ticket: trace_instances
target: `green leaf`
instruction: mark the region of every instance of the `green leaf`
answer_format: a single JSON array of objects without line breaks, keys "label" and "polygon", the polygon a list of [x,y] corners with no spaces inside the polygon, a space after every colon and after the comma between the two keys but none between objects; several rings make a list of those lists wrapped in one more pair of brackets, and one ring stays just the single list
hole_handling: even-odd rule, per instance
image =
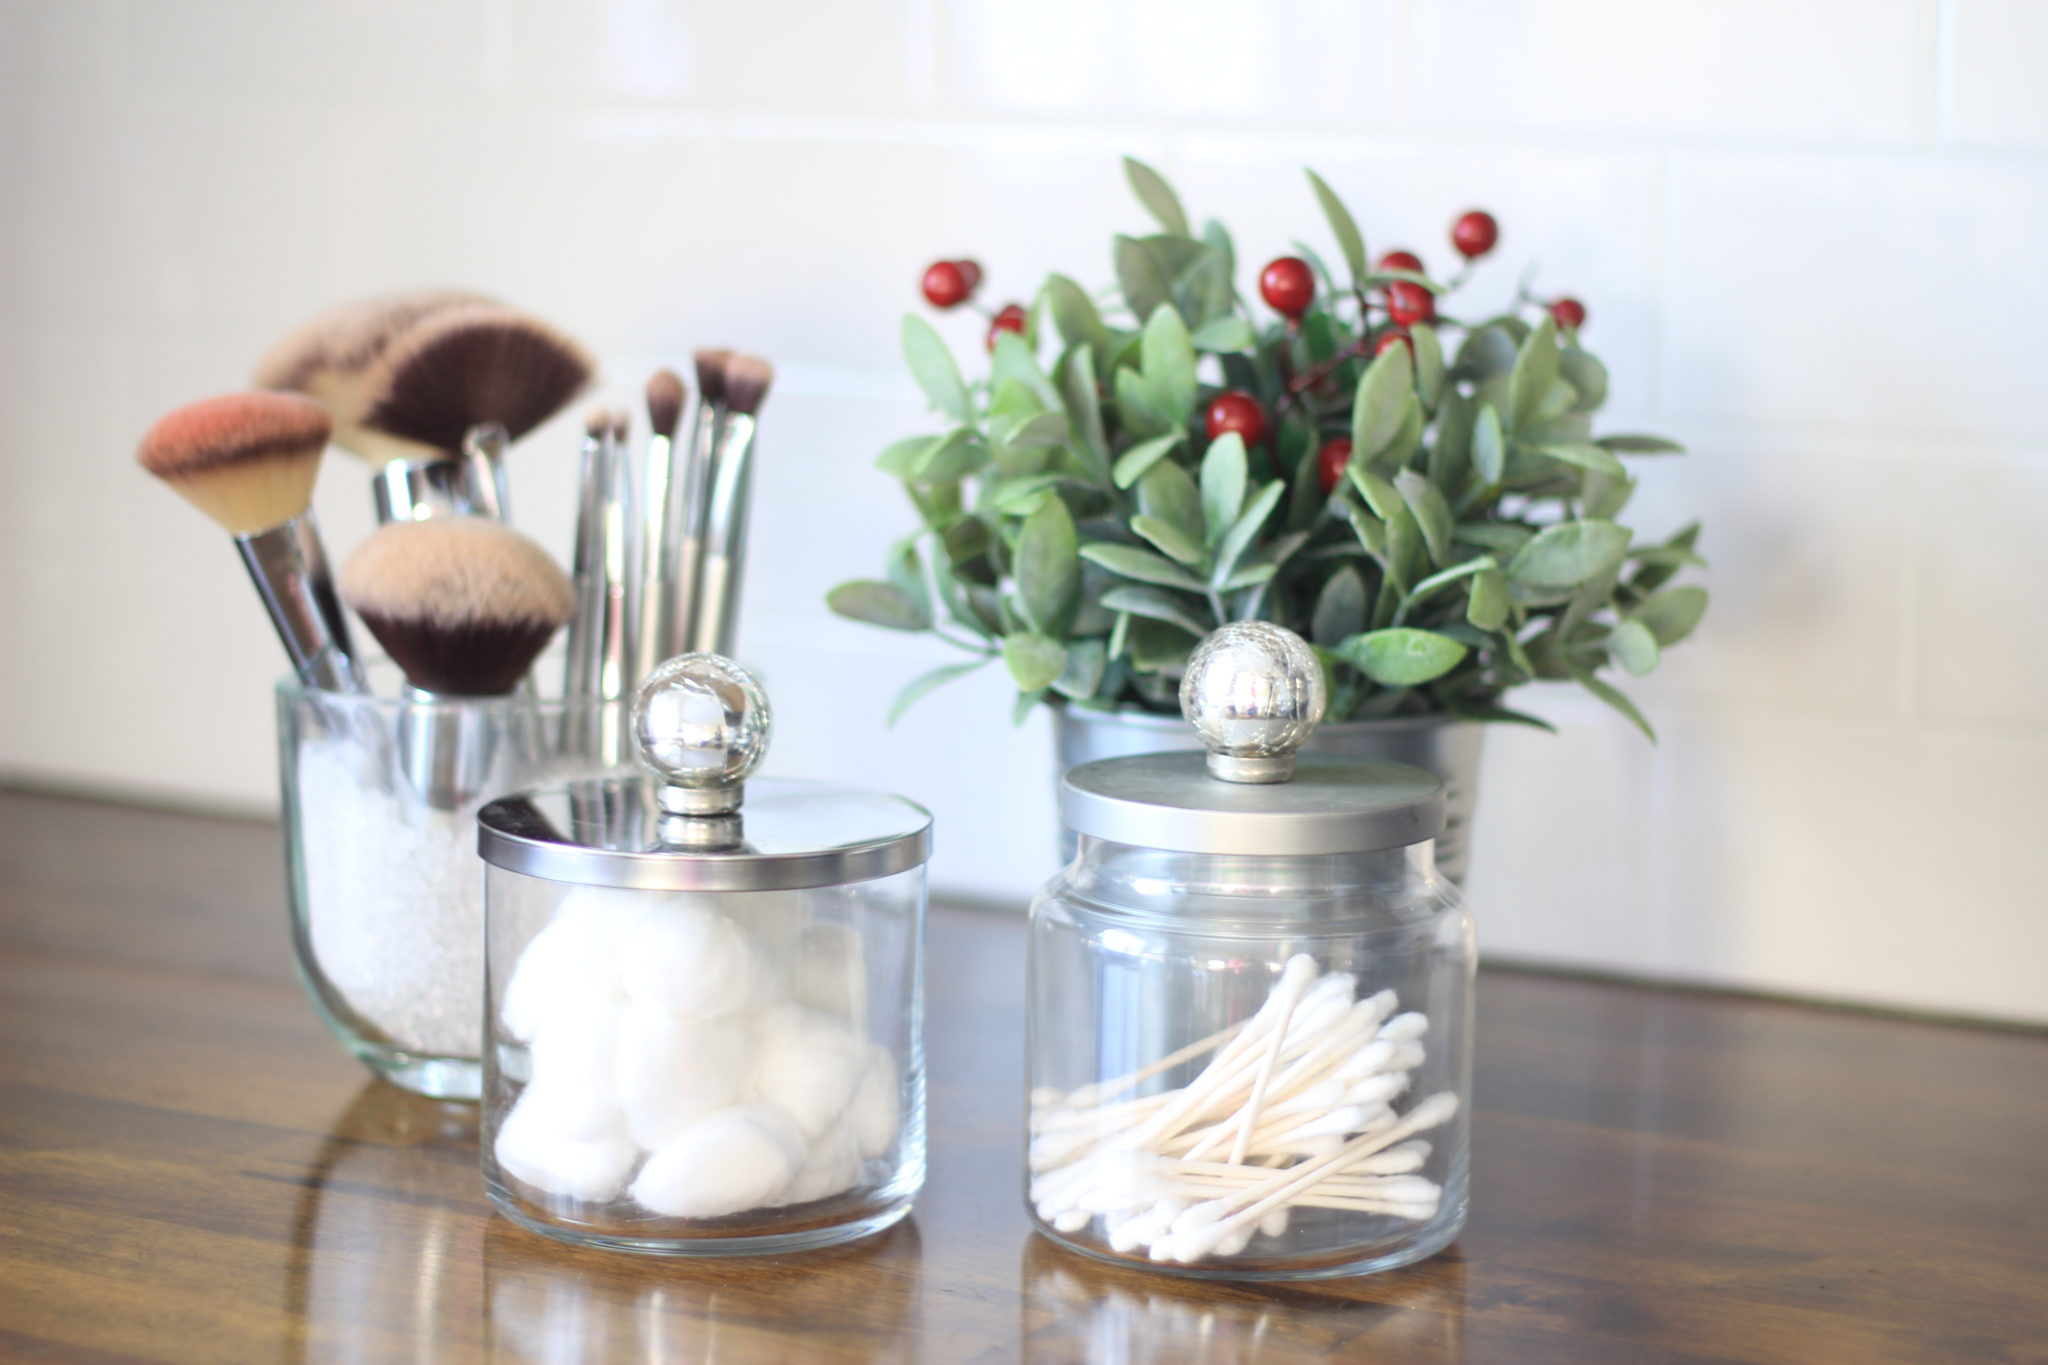
[{"label": "green leaf", "polygon": [[1493,723],[1520,724],[1543,730],[1553,734],[1557,733],[1556,727],[1547,721],[1533,715],[1494,705],[1478,705],[1464,704],[1451,707],[1453,714],[1465,719]]},{"label": "green leaf", "polygon": [[914,477],[916,471],[944,438],[940,436],[919,436],[897,441],[885,449],[877,458],[875,463],[877,468],[895,477],[908,481]]},{"label": "green leaf", "polygon": [[961,427],[950,433],[928,452],[914,473],[916,482],[931,484],[950,483],[974,473],[987,463],[989,456],[988,448],[975,434],[971,428]]},{"label": "green leaf", "polygon": [[1610,451],[1631,454],[1682,454],[1686,450],[1681,444],[1659,437],[1636,434],[1617,434],[1599,438],[1596,444]]},{"label": "green leaf", "polygon": [[1453,518],[1450,508],[1437,488],[1424,476],[1411,470],[1402,470],[1396,476],[1394,483],[1401,496],[1413,514],[1425,541],[1432,562],[1438,565],[1449,564],[1452,555]]},{"label": "green leaf", "polygon": [[1546,527],[1516,553],[1506,568],[1512,581],[1540,588],[1567,588],[1576,586],[1620,563],[1628,549],[1629,533],[1611,521],[1579,520]]},{"label": "green leaf", "polygon": [[1466,609],[1466,621],[1482,630],[1493,631],[1501,629],[1508,619],[1510,606],[1506,576],[1496,568],[1489,568],[1476,577],[1472,586]]},{"label": "green leaf", "polygon": [[1306,170],[1307,174],[1320,205],[1338,242],[1354,282],[1361,280],[1367,273],[1367,255],[1364,242],[1353,218],[1340,199],[1313,170]]},{"label": "green leaf", "polygon": [[1027,517],[1038,510],[1056,487],[1071,476],[1058,474],[1040,474],[1015,479],[996,485],[989,489],[985,505],[987,510],[1003,515]]},{"label": "green leaf", "polygon": [[1265,484],[1226,532],[1217,550],[1216,566],[1211,581],[1220,585],[1230,579],[1238,560],[1276,507],[1285,490],[1285,484],[1277,479]]},{"label": "green leaf", "polygon": [[1589,670],[1575,666],[1570,670],[1572,676],[1594,696],[1624,716],[1654,743],[1656,739],[1655,731],[1647,720],[1631,701],[1618,690],[1598,678]]},{"label": "green leaf", "polygon": [[1185,439],[1186,431],[1178,431],[1149,439],[1131,447],[1118,457],[1113,470],[1113,481],[1118,488],[1127,489],[1140,480],[1147,472]]},{"label": "green leaf", "polygon": [[993,655],[965,663],[942,666],[929,671],[915,679],[900,691],[889,709],[886,725],[892,727],[910,707],[926,695],[949,682],[969,674],[985,666]]},{"label": "green leaf", "polygon": [[1052,684],[1054,690],[1073,700],[1086,700],[1095,694],[1101,683],[1108,661],[1105,643],[1102,639],[1089,639],[1076,642],[1067,647],[1067,656],[1061,673]]},{"label": "green leaf", "polygon": [[1654,670],[1659,660],[1659,646],[1653,634],[1639,619],[1629,619],[1620,623],[1608,637],[1607,644],[1613,656],[1627,672],[1636,677],[1645,676]]},{"label": "green leaf", "polygon": [[934,408],[960,422],[971,424],[974,419],[974,410],[967,388],[948,348],[931,325],[915,315],[905,315],[901,328],[901,345],[912,375]]},{"label": "green leaf", "polygon": [[1179,236],[1190,236],[1188,221],[1177,196],[1165,179],[1150,167],[1134,158],[1126,156],[1123,160],[1127,179],[1139,200],[1166,232]]},{"label": "green leaf", "polygon": [[1560,374],[1573,388],[1577,396],[1573,411],[1584,415],[1593,412],[1603,405],[1608,393],[1608,376],[1604,365],[1590,353],[1575,349],[1567,349],[1560,352],[1559,363]]},{"label": "green leaf", "polygon": [[1158,400],[1148,380],[1136,369],[1124,367],[1115,370],[1113,386],[1117,414],[1124,429],[1134,435],[1145,438],[1181,431],[1184,427],[1182,419],[1166,410]]},{"label": "green leaf", "polygon": [[1084,343],[1069,351],[1061,376],[1061,391],[1072,431],[1078,439],[1080,450],[1092,471],[1099,475],[1109,468],[1108,448],[1097,392],[1092,349]]},{"label": "green leaf", "polygon": [[1102,352],[1107,336],[1105,327],[1093,302],[1079,285],[1065,275],[1053,274],[1048,276],[1039,294],[1049,312],[1064,347],[1089,346],[1098,354]]},{"label": "green leaf", "polygon": [[1469,647],[1436,632],[1410,628],[1389,628],[1351,637],[1340,644],[1335,652],[1382,686],[1409,687],[1427,683],[1446,674],[1466,657]]},{"label": "green leaf", "polygon": [[1227,315],[1233,303],[1232,286],[1224,260],[1213,251],[1204,250],[1203,254],[1193,260],[1175,277],[1174,295],[1181,312],[1198,326],[1205,326]]},{"label": "green leaf", "polygon": [[1311,619],[1310,636],[1314,644],[1331,647],[1364,630],[1366,623],[1366,587],[1362,576],[1354,566],[1345,565],[1329,577],[1318,596]]},{"label": "green leaf", "polygon": [[1019,692],[1013,703],[1011,717],[1013,726],[1021,726],[1044,698],[1044,688]]},{"label": "green leaf", "polygon": [[1242,512],[1247,476],[1247,454],[1241,435],[1233,430],[1212,442],[1204,456],[1200,468],[1200,492],[1207,540],[1212,544],[1219,542]]},{"label": "green leaf", "polygon": [[1121,586],[1104,593],[1103,603],[1110,608],[1150,619],[1171,622],[1198,636],[1204,635],[1215,628],[1213,622],[1204,622],[1185,601],[1155,587]]},{"label": "green leaf", "polygon": [[1388,549],[1388,536],[1386,523],[1364,508],[1353,505],[1348,508],[1348,518],[1362,547],[1376,559],[1384,559]]},{"label": "green leaf", "polygon": [[1402,426],[1413,384],[1413,370],[1407,347],[1395,346],[1377,355],[1359,383],[1354,403],[1352,422],[1355,459],[1369,461],[1388,446]]},{"label": "green leaf", "polygon": [[1119,235],[1114,240],[1114,264],[1119,286],[1133,317],[1142,324],[1159,306],[1175,302],[1175,289],[1184,272],[1199,259],[1216,257],[1213,249],[1198,241],[1178,236],[1155,236],[1135,238]]},{"label": "green leaf", "polygon": [[1205,565],[1206,555],[1203,545],[1169,522],[1142,514],[1131,518],[1130,529],[1173,559],[1185,565],[1200,566]]},{"label": "green leaf", "polygon": [[827,595],[826,602],[829,609],[842,617],[886,628],[918,633],[931,627],[932,620],[928,609],[896,584],[878,580],[855,580],[835,586]]},{"label": "green leaf", "polygon": [[1183,319],[1174,307],[1167,305],[1154,310],[1146,322],[1141,341],[1141,366],[1150,398],[1160,412],[1177,425],[1194,406],[1197,392],[1195,352]]},{"label": "green leaf", "polygon": [[1202,233],[1202,240],[1216,251],[1222,262],[1226,278],[1234,276],[1235,258],[1234,244],[1225,226],[1216,219],[1212,218],[1205,221]]},{"label": "green leaf", "polygon": [[1036,633],[1015,633],[1004,638],[1002,648],[1005,662],[1020,691],[1033,692],[1049,686],[1060,676],[1066,664],[1067,651],[1058,641]]},{"label": "green leaf", "polygon": [[1199,543],[1204,541],[1204,523],[1200,497],[1193,478],[1176,462],[1166,461],[1155,465],[1140,481],[1137,487],[1138,512],[1171,525],[1187,539]]},{"label": "green leaf", "polygon": [[1414,366],[1417,392],[1423,403],[1432,409],[1436,407],[1442,388],[1445,372],[1445,363],[1440,341],[1434,327],[1417,322],[1408,329],[1414,349]]},{"label": "green leaf", "polygon": [[1417,602],[1440,588],[1465,578],[1497,571],[1499,565],[1489,556],[1479,556],[1437,572],[1417,583],[1407,596],[1408,605]]},{"label": "green leaf", "polygon": [[1469,334],[1460,347],[1454,369],[1459,376],[1481,384],[1509,375],[1517,360],[1517,344],[1508,332],[1497,326],[1487,326]]},{"label": "green leaf", "polygon": [[1546,444],[1535,447],[1536,452],[1554,459],[1601,474],[1626,477],[1626,470],[1620,460],[1597,444],[1570,442]]},{"label": "green leaf", "polygon": [[1028,621],[1041,632],[1054,635],[1061,633],[1079,587],[1081,572],[1076,533],[1072,517],[1061,498],[1048,498],[1025,522],[1018,540],[1013,571]]},{"label": "green leaf", "polygon": [[1519,430],[1535,418],[1558,375],[1558,353],[1555,321],[1546,314],[1520,347],[1512,372],[1509,389],[1509,419],[1512,429]]},{"label": "green leaf", "polygon": [[1200,638],[1173,624],[1132,616],[1127,633],[1127,652],[1133,667],[1142,672],[1153,672],[1177,668],[1183,664]]},{"label": "green leaf", "polygon": [[1125,578],[1200,593],[1206,592],[1206,585],[1176,564],[1160,555],[1139,547],[1107,543],[1083,545],[1080,551],[1081,557]]},{"label": "green leaf", "polygon": [[1237,315],[1228,315],[1214,319],[1199,328],[1192,334],[1192,346],[1201,351],[1220,354],[1252,350],[1257,344],[1256,333],[1249,322]]},{"label": "green leaf", "polygon": [[1041,369],[1030,345],[1023,337],[1007,330],[1000,330],[996,334],[991,363],[990,380],[992,386],[998,386],[1005,380],[1014,380],[1037,399],[1044,410],[1057,409],[1060,405],[1060,394]]},{"label": "green leaf", "polygon": [[1632,619],[1646,628],[1659,646],[1667,647],[1679,643],[1691,634],[1703,616],[1709,601],[1707,589],[1697,586],[1682,586],[1661,591],[1647,599],[1630,614]]}]

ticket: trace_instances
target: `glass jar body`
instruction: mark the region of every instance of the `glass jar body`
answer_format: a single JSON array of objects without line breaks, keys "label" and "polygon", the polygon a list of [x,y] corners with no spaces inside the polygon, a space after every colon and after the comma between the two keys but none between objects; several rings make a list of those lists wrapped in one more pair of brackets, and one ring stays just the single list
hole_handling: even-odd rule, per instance
[{"label": "glass jar body", "polygon": [[1438,1251],[1456,1237],[1466,1210],[1474,941],[1470,918],[1455,887],[1435,871],[1431,845],[1326,857],[1203,855],[1146,849],[1083,837],[1076,860],[1043,890],[1031,909],[1028,1068],[1031,1093],[1026,1202],[1041,1233],[1088,1255],[1206,1278],[1284,1279],[1356,1274],[1408,1263]]},{"label": "glass jar body", "polygon": [[[281,797],[293,942],[299,978],[331,1031],[364,1064],[402,1088],[439,1098],[476,1100],[482,1092],[484,865],[477,854],[476,813],[484,803],[521,788],[621,770],[624,759],[604,760],[587,736],[603,730],[622,735],[628,703],[511,697],[427,699],[320,692],[288,679],[277,687]],[[378,668],[372,676],[391,688],[390,670]]]},{"label": "glass jar body", "polygon": [[906,1214],[925,1174],[922,962],[926,897],[923,866],[871,881],[795,891],[690,892],[570,885],[491,866],[487,878],[489,1032],[481,1145],[485,1181],[492,1203],[519,1224],[567,1241],[672,1256],[786,1252],[848,1241],[884,1229]]}]

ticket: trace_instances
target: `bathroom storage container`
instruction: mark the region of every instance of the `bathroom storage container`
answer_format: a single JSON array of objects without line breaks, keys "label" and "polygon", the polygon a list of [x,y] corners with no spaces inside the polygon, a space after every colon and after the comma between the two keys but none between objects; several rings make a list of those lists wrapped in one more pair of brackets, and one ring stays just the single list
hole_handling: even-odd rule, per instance
[{"label": "bathroom storage container", "polygon": [[886,1228],[906,1213],[924,1177],[922,962],[930,815],[905,799],[830,783],[749,778],[766,751],[770,710],[754,678],[725,658],[696,653],[668,661],[647,680],[634,704],[632,735],[652,776],[582,782],[503,798],[479,812],[479,849],[487,865],[487,1034],[481,1161],[491,1201],[516,1223],[568,1241],[669,1255],[781,1252],[842,1242]]},{"label": "bathroom storage container", "polygon": [[1465,1218],[1474,940],[1460,892],[1433,865],[1433,841],[1445,821],[1442,783],[1415,767],[1294,753],[1323,714],[1323,680],[1313,653],[1296,635],[1262,622],[1218,630],[1193,655],[1182,688],[1183,710],[1208,750],[1107,759],[1072,769],[1062,783],[1062,821],[1078,838],[1078,855],[1036,898],[1030,926],[1028,1199],[1037,1228],[1061,1244],[1093,1256],[1209,1278],[1286,1279],[1356,1274],[1413,1262],[1451,1243]]}]

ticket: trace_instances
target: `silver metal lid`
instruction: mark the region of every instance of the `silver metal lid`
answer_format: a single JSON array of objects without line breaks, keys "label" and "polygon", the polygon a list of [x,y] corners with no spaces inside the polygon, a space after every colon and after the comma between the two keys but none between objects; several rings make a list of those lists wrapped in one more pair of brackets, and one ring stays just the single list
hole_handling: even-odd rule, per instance
[{"label": "silver metal lid", "polygon": [[1225,626],[1209,636],[1191,657],[1181,688],[1182,711],[1206,744],[1208,754],[1164,753],[1101,760],[1069,770],[1062,783],[1062,820],[1077,833],[1137,846],[1198,853],[1299,856],[1360,852],[1406,846],[1436,837],[1445,825],[1445,802],[1442,781],[1418,767],[1295,753],[1324,716],[1325,698],[1320,668],[1310,648],[1293,633],[1262,621]]},{"label": "silver metal lid", "polygon": [[659,778],[599,779],[501,798],[479,811],[479,854],[492,865],[555,881],[643,889],[720,891],[800,889],[870,880],[917,867],[929,859],[931,815],[903,798],[836,784],[783,779],[746,782],[764,759],[772,725],[768,700],[753,675],[723,656],[695,652],[670,659],[651,674],[636,696],[631,726],[641,759]]}]

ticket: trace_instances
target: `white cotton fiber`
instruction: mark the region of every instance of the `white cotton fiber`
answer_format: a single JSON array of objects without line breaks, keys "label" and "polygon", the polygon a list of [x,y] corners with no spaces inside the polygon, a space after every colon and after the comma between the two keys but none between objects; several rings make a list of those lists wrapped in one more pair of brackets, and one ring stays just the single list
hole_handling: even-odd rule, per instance
[{"label": "white cotton fiber", "polygon": [[900,1071],[893,1053],[883,1044],[870,1043],[867,1050],[865,1071],[855,1091],[848,1113],[848,1122],[861,1156],[870,1159],[882,1156],[896,1138],[901,1122],[901,1094]]},{"label": "white cotton fiber", "polygon": [[771,994],[783,998],[795,991],[794,977],[800,960],[802,938],[811,918],[809,893],[802,891],[772,891],[727,894],[719,897],[719,907],[761,950],[761,957],[768,969]]},{"label": "white cotton fiber", "polygon": [[589,1140],[566,1136],[551,1121],[551,1112],[537,1103],[533,1089],[529,1089],[502,1122],[493,1148],[500,1168],[514,1179],[552,1195],[600,1203],[616,1197],[639,1152],[623,1135]]},{"label": "white cotton fiber", "polygon": [[610,1139],[623,1135],[624,1123],[614,1079],[614,1062],[623,1003],[605,1002],[581,1007],[579,1012],[556,1011],[548,1017],[529,1048],[530,1078],[521,1104],[544,1116],[551,1131],[576,1139]]},{"label": "white cotton fiber", "polygon": [[649,1157],[631,1188],[632,1197],[649,1211],[668,1216],[690,1218],[719,1217],[771,1204],[797,1173],[808,1155],[806,1144],[789,1115],[769,1104],[744,1104],[717,1111],[688,1126]]},{"label": "white cotton fiber", "polygon": [[816,1136],[845,1112],[867,1064],[861,1037],[842,1020],[816,1011],[797,1008],[776,1008],[763,1012],[751,1091],[758,1099],[780,1106],[793,1116],[807,1138]]},{"label": "white cotton fiber", "polygon": [[703,1017],[723,1016],[755,1002],[763,992],[764,967],[759,948],[748,935],[704,898],[675,894],[664,896],[633,922],[621,937],[618,959],[626,994],[636,1002],[662,1006],[680,1013]]},{"label": "white cotton fiber", "polygon": [[522,951],[503,994],[500,1016],[508,1033],[522,1041],[531,1040],[553,1012],[579,1010],[590,1002],[616,998],[622,989],[617,957],[620,934],[647,909],[646,893],[605,887],[577,887],[567,893],[552,918]]},{"label": "white cotton fiber", "polygon": [[663,1146],[694,1120],[736,1102],[748,1074],[753,1046],[749,1030],[739,1015],[707,1020],[679,1014],[660,1006],[635,1002],[622,1008],[613,1072],[627,1132],[638,1145],[650,1150]]},{"label": "white cotton fiber", "polygon": [[805,1164],[775,1202],[782,1204],[798,1204],[837,1195],[857,1184],[861,1175],[861,1156],[848,1122],[841,1119],[810,1140]]},{"label": "white cotton fiber", "polygon": [[867,972],[862,935],[850,925],[829,921],[812,922],[801,934],[795,977],[795,994],[800,1004],[859,1023],[867,1018]]}]

